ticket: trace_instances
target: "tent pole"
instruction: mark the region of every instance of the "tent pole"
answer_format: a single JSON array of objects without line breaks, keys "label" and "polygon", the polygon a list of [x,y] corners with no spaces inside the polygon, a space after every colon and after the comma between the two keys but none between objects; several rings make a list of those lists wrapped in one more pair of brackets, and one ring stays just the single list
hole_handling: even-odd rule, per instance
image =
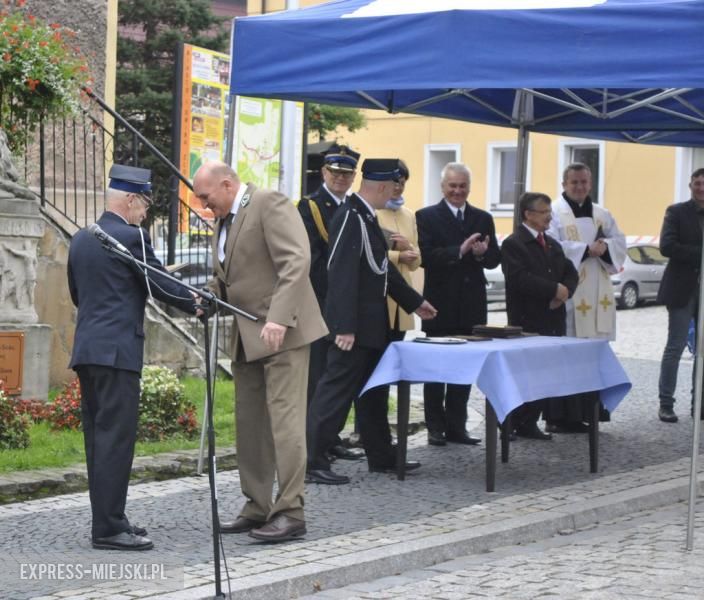
[{"label": "tent pole", "polygon": [[[293,201],[297,201],[301,194],[301,189],[293,189],[297,178],[296,151],[302,141],[296,135],[296,103],[292,101],[282,101],[280,157],[280,176],[279,191]],[[286,0],[286,10],[296,10],[300,7],[298,0]]]},{"label": "tent pole", "polygon": [[[693,550],[694,523],[696,503],[698,492],[698,483],[697,479],[700,435],[701,431],[702,379],[704,367],[703,359],[704,355],[704,278],[700,278],[700,284],[698,304],[697,329],[695,356],[695,387],[693,407],[693,437],[690,476],[687,534],[686,550]],[[704,269],[704,243],[702,249],[701,264]]]},{"label": "tent pole", "polygon": [[526,186],[529,138],[529,131],[526,126],[526,122],[532,119],[532,114],[529,114],[528,99],[528,95],[520,89],[517,93],[518,130],[517,141],[516,164],[516,169],[514,185],[514,206],[513,231],[515,232],[521,224],[521,219],[518,200],[525,191]]}]

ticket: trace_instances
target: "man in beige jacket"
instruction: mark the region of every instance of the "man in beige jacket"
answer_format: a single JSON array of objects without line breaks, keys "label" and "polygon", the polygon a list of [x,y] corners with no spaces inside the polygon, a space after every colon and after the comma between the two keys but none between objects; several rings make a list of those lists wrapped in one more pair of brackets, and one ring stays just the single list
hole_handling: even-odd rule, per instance
[{"label": "man in beige jacket", "polygon": [[[237,315],[233,327],[231,352],[236,391],[237,450],[242,491],[247,500],[235,521],[221,524],[222,533],[248,533],[256,539],[278,543],[306,534],[303,506],[304,481],[306,462],[306,391],[310,343],[327,333],[309,278],[310,252],[307,234],[295,206],[283,194],[242,184],[234,171],[222,162],[208,162],[194,176],[194,193],[204,207],[211,209],[217,220],[213,237],[214,277],[208,286],[219,298],[261,318],[256,323]],[[278,482],[278,495],[272,500],[275,477]]]}]

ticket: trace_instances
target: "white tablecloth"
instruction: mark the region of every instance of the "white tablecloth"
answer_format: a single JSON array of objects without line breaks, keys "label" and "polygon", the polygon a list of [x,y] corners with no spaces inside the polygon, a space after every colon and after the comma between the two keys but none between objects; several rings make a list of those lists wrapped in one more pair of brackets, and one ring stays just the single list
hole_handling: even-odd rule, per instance
[{"label": "white tablecloth", "polygon": [[454,345],[446,345],[412,342],[395,342],[389,346],[362,391],[381,385],[405,381],[414,382],[441,382],[459,384],[476,384],[490,401],[500,422],[514,409],[524,403],[539,399],[597,390],[601,391],[601,401],[609,411],[613,412],[632,386],[624,370],[606,340],[582,339],[563,337],[536,336],[522,338],[498,339]]}]

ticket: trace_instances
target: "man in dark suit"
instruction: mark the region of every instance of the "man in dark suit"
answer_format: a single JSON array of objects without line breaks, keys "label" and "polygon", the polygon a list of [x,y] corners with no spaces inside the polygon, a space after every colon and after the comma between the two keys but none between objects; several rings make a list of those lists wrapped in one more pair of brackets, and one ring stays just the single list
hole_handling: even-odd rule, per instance
[{"label": "man in dark suit", "polygon": [[[394,191],[393,180],[400,175],[398,159],[366,159],[362,167],[363,177],[359,192],[350,196],[332,220],[330,234],[330,254],[328,262],[328,290],[325,313],[332,343],[328,352],[326,369],[318,385],[309,409],[307,425],[308,459],[307,482],[335,485],[349,483],[349,478],[332,472],[326,451],[343,425],[353,401],[375,368],[389,341],[390,329],[387,308],[387,292],[408,312],[414,312],[423,318],[432,318],[437,311],[409,286],[387,257],[388,247],[374,212],[384,207]],[[365,393],[357,400],[358,421],[370,472],[387,472],[396,469],[396,456],[392,445],[387,413],[387,389],[379,387]],[[407,463],[407,470],[419,467],[419,463]]]},{"label": "man in dark suit", "polygon": [[[564,336],[566,332],[566,315],[565,302],[573,295],[578,283],[578,274],[572,262],[566,258],[560,244],[545,234],[551,220],[551,200],[546,194],[526,192],[520,197],[518,206],[523,224],[504,241],[501,248],[502,266],[506,281],[506,296],[508,324],[522,327],[524,331],[551,336]],[[513,411],[511,416],[516,435],[541,440],[548,440],[552,438],[551,434],[542,432],[537,424],[544,402],[539,400],[524,405]]]},{"label": "man in dark suit", "polygon": [[[449,163],[443,169],[441,176],[442,200],[436,204],[419,210],[416,215],[422,264],[425,270],[424,296],[438,311],[438,318],[423,324],[423,329],[430,337],[472,333],[473,326],[487,322],[486,280],[483,268],[495,268],[501,260],[493,219],[489,213],[472,206],[467,202],[471,180],[469,169],[461,163]],[[428,430],[428,443],[432,445],[445,445],[446,441],[464,444],[477,444],[481,440],[469,436],[466,431],[467,405],[471,387],[467,385],[446,385],[442,383],[431,383],[424,386],[425,419]]]},{"label": "man in dark suit", "polygon": [[236,534],[248,532],[250,537],[267,542],[281,542],[303,536],[307,532],[304,511],[304,482],[306,462],[306,390],[310,342],[328,334],[309,279],[310,259],[308,239],[301,219],[293,203],[282,194],[243,183],[231,167],[218,160],[202,165],[193,177],[194,193],[204,208],[209,208],[218,220],[212,240],[213,255],[218,258],[208,287],[223,300],[259,317],[257,323],[236,314],[232,328],[231,354],[236,393],[237,450],[241,485],[246,500],[234,521],[222,523],[221,532]]},{"label": "man in dark suit", "polygon": [[[674,408],[679,361],[686,344],[689,322],[697,314],[699,298],[699,283],[702,246],[702,221],[704,217],[704,167],[694,171],[690,180],[691,199],[686,202],[674,204],[667,208],[660,236],[660,249],[663,255],[669,258],[659,290],[657,300],[666,305],[668,312],[668,336],[661,363],[659,383],[659,417],[661,421],[671,423],[679,421]],[[692,397],[694,394],[694,372],[692,373]]]},{"label": "man in dark suit", "polygon": [[[328,244],[330,223],[337,210],[344,202],[356,172],[358,161],[360,154],[343,145],[333,144],[323,158],[321,173],[323,184],[309,197],[302,198],[297,206],[307,231],[311,249],[311,260],[310,277],[321,312],[324,310],[328,284],[327,279]],[[327,353],[330,343],[325,337],[311,343],[308,380],[307,401],[310,404],[317,385],[325,369]],[[363,453],[360,449],[346,448],[338,436],[329,450],[330,454],[337,458],[355,460],[363,458]]]},{"label": "man in dark suit", "polygon": [[[92,517],[92,545],[99,549],[146,550],[154,547],[143,528],[131,525],[124,512],[136,437],[144,338],[143,322],[146,298],[150,295],[191,313],[195,312],[193,297],[185,288],[145,269],[143,270],[103,248],[97,238],[85,229],[76,234],[71,243],[68,262],[68,278],[71,297],[78,310],[73,350],[70,365],[78,374],[81,389],[82,417]],[[110,183],[106,195],[106,210],[97,222],[100,228],[119,242],[136,258],[162,270],[162,265],[154,255],[149,235],[138,226],[146,215],[151,187],[149,170],[115,164],[110,171]]]}]

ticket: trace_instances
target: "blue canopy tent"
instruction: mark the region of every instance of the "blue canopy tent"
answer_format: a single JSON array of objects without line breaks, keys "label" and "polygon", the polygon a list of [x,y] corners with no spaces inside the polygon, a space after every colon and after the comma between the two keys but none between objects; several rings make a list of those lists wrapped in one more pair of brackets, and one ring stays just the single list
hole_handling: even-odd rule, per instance
[{"label": "blue canopy tent", "polygon": [[686,146],[704,146],[704,37],[700,31],[704,20],[704,3],[699,0],[337,0],[312,8],[237,19],[233,31],[233,55],[231,83],[232,94],[319,102],[449,118],[565,135]]},{"label": "blue canopy tent", "polygon": [[[525,178],[527,137],[530,131],[639,143],[704,147],[704,0],[334,0],[325,4],[305,9],[237,19],[233,28],[231,87],[232,94],[326,103],[450,118],[519,129],[517,191],[522,191]],[[693,443],[687,547],[692,547],[700,421],[695,420]],[[704,344],[704,308],[700,306],[696,364],[697,388],[695,414],[699,414],[702,388],[702,348]]]}]

